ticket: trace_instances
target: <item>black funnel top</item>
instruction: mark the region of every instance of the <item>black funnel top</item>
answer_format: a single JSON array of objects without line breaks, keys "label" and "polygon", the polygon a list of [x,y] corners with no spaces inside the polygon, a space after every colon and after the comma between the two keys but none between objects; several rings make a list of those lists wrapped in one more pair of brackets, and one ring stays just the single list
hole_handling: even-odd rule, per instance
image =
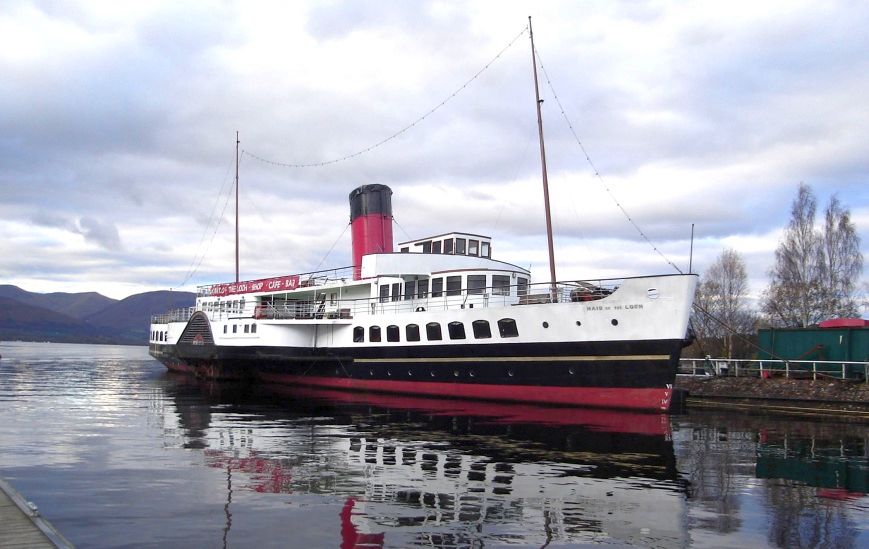
[{"label": "black funnel top", "polygon": [[361,186],[352,191],[349,196],[351,214],[350,218],[351,222],[358,217],[365,216],[371,214],[380,214],[392,217],[391,200],[392,191],[388,186],[379,184],[370,184]]}]

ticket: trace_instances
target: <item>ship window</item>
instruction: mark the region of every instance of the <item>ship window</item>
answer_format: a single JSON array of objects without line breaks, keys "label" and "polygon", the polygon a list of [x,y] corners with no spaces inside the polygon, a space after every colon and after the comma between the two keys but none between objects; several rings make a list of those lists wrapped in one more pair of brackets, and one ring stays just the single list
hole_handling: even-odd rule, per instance
[{"label": "ship window", "polygon": [[455,238],[455,254],[460,255],[465,255],[466,251],[466,239],[460,238]]},{"label": "ship window", "polygon": [[447,276],[447,295],[452,296],[461,295],[461,276]]},{"label": "ship window", "polygon": [[399,301],[401,297],[401,284],[399,283],[393,283],[392,286],[392,301]]},{"label": "ship window", "polygon": [[432,244],[432,253],[438,254],[441,253],[441,241],[433,241]]},{"label": "ship window", "polygon": [[436,322],[431,322],[426,325],[427,340],[432,341],[438,340],[442,340],[442,333],[440,324]]},{"label": "ship window", "polygon": [[429,255],[432,251],[432,245],[431,241],[427,241],[422,243],[422,253],[429,253]]},{"label": "ship window", "polygon": [[233,327],[232,332],[233,334],[237,333],[237,330],[238,326],[234,324]]},{"label": "ship window", "polygon": [[468,255],[477,256],[479,252],[479,240],[469,239],[468,242]]},{"label": "ship window", "polygon": [[228,325],[224,325],[223,328],[223,333],[226,334],[228,330]]},{"label": "ship window", "polygon": [[432,279],[431,293],[432,297],[441,297],[443,294],[443,278],[440,277]]},{"label": "ship window", "polygon": [[480,252],[481,257],[490,258],[491,258],[491,250],[490,243],[485,241],[481,242],[481,254]]},{"label": "ship window", "polygon": [[252,324],[251,327],[251,333],[257,333],[257,326],[256,324]]},{"label": "ship window", "polygon": [[420,341],[420,332],[418,324],[408,324],[406,327],[406,341]]},{"label": "ship window", "polygon": [[518,337],[518,330],[515,319],[509,318],[505,318],[498,321],[498,325],[500,337],[504,338],[513,337]]},{"label": "ship window", "polygon": [[429,281],[428,279],[424,279],[417,282],[417,295],[419,298],[423,298],[427,297],[428,293]]},{"label": "ship window", "polygon": [[449,335],[452,340],[462,339],[466,339],[464,326],[462,322],[457,321],[453,321],[448,324],[448,329]]},{"label": "ship window", "polygon": [[387,284],[383,284],[385,285],[380,286],[380,302],[387,302],[389,297],[389,285]]},{"label": "ship window", "polygon": [[364,327],[360,326],[355,326],[353,332],[353,342],[356,343],[364,342]]},{"label": "ship window", "polygon": [[371,326],[369,329],[369,342],[381,342],[381,330],[379,326]]},{"label": "ship window", "polygon": [[445,239],[443,242],[443,253],[446,254],[452,254],[453,252],[453,239]]},{"label": "ship window", "polygon": [[493,275],[492,280],[492,295],[499,295],[510,296],[510,277],[505,275]]},{"label": "ship window", "polygon": [[398,342],[400,339],[400,331],[398,326],[394,325],[389,325],[386,330],[387,340],[389,342]]},{"label": "ship window", "polygon": [[408,253],[409,251],[409,247],[402,247],[400,251],[402,252],[400,253]]},{"label": "ship window", "polygon": [[491,331],[490,326],[488,321],[484,320],[475,320],[472,324],[473,331],[475,339],[486,339],[491,338]]},{"label": "ship window", "polygon": [[468,275],[467,282],[468,294],[483,294],[486,287],[486,275]]},{"label": "ship window", "polygon": [[249,333],[250,329],[249,325],[247,324],[245,324],[244,327],[244,333]]},{"label": "ship window", "polygon": [[335,305],[337,302],[337,293],[330,293],[330,298],[329,296],[330,301],[330,305]]},{"label": "ship window", "polygon": [[416,288],[417,282],[415,281],[406,281],[404,291],[404,300],[410,300],[414,298],[416,292]]},{"label": "ship window", "polygon": [[528,295],[528,282],[529,282],[527,278],[519,277],[517,280],[517,295],[522,296]]}]

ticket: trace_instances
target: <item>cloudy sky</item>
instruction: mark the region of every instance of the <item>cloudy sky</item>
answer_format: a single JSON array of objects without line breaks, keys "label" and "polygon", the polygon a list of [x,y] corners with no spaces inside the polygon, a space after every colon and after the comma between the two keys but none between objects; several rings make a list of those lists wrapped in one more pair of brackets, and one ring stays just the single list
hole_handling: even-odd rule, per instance
[{"label": "cloudy sky", "polygon": [[396,242],[456,230],[492,235],[494,257],[531,268],[538,281],[548,276],[527,16],[532,15],[537,49],[545,70],[541,82],[559,279],[589,278],[674,272],[688,268],[691,226],[695,224],[694,271],[701,272],[728,246],[745,258],[753,293],[761,292],[800,181],[812,186],[821,209],[834,192],[851,211],[867,258],[869,254],[869,2],[439,2],[435,1],[301,2],[150,2],[5,0],[0,9],[0,280],[33,291],[97,291],[115,298],[156,289],[182,289],[234,279],[233,184],[236,130],[241,134],[241,278],[248,279],[350,265],[347,194],[359,184],[383,183],[392,187]]}]

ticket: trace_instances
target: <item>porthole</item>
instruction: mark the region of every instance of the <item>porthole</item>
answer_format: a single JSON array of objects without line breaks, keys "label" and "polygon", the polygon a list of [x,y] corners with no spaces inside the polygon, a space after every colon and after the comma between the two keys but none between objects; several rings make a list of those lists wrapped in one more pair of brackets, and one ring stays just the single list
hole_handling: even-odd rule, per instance
[{"label": "porthole", "polygon": [[617,326],[619,323],[617,319],[613,319],[612,318],[611,323],[613,326]]},{"label": "porthole", "polygon": [[369,372],[370,376],[373,376],[374,374],[373,369],[370,369]]},{"label": "porthole", "polygon": [[582,325],[581,321],[576,321],[576,326],[578,326],[578,327]]},{"label": "porthole", "polygon": [[474,376],[475,378],[475,373],[473,370],[469,372],[469,376],[473,378]]},{"label": "porthole", "polygon": [[549,327],[549,323],[546,321],[545,320],[542,324],[543,328],[547,328]]},{"label": "porthole", "polygon": [[514,377],[514,372],[511,370],[507,370],[507,373],[508,377]]},{"label": "porthole", "polygon": [[410,370],[409,369],[407,373],[408,377],[412,377],[413,375],[412,371]]},{"label": "porthole", "polygon": [[454,370],[453,374],[455,378],[456,377],[459,377],[459,372],[458,370]]},{"label": "porthole", "polygon": [[572,367],[571,366],[568,370],[569,374],[574,375],[575,375],[575,369]]},{"label": "porthole", "polygon": [[430,374],[431,377],[435,377],[435,372],[433,371],[431,371]]},{"label": "porthole", "polygon": [[387,370],[387,376],[390,376],[391,378],[392,372],[391,374],[391,370]]}]

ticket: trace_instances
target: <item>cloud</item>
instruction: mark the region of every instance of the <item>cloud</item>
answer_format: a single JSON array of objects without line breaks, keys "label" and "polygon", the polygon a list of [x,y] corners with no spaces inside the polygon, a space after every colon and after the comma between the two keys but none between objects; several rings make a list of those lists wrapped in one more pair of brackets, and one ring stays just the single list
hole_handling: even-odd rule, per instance
[{"label": "cloud", "polygon": [[[62,273],[36,261],[0,265],[0,275],[37,291],[55,277],[120,289],[176,287],[198,263],[189,285],[233,276],[233,190],[236,130],[241,132],[241,270],[257,277],[315,269],[334,243],[326,265],[349,262],[347,194],[360,184],[385,183],[393,187],[398,240],[460,229],[492,235],[497,255],[521,264],[536,263],[545,246],[536,123],[527,34],[443,106],[394,140],[345,161],[309,168],[288,168],[256,160],[255,156],[285,163],[316,163],[344,157],[384,140],[444,101],[490,61],[527,23],[528,5],[520,2],[457,4],[438,2],[263,2],[113,4],[109,2],[12,2],[0,15],[0,217],[6,238],[0,244],[0,257],[24,257],[36,251],[63,266]],[[855,213],[869,203],[867,144],[869,140],[869,62],[868,7],[852,3],[759,3],[734,5],[625,2],[590,4],[552,2],[533,6],[535,41],[546,71],[540,75],[556,241],[566,273],[661,271],[670,268],[633,226],[681,265],[687,263],[691,223],[696,229],[695,266],[709,265],[726,245],[744,246],[753,286],[761,286],[798,182],[811,184],[822,203],[834,191]],[[855,214],[867,257],[868,230]],[[536,274],[546,276],[545,259]]]},{"label": "cloud", "polygon": [[97,245],[106,250],[113,251],[120,251],[123,247],[117,227],[112,222],[103,222],[88,216],[73,219],[47,212],[39,211],[30,218],[33,223],[44,227],[57,228],[83,236],[86,241]]}]

